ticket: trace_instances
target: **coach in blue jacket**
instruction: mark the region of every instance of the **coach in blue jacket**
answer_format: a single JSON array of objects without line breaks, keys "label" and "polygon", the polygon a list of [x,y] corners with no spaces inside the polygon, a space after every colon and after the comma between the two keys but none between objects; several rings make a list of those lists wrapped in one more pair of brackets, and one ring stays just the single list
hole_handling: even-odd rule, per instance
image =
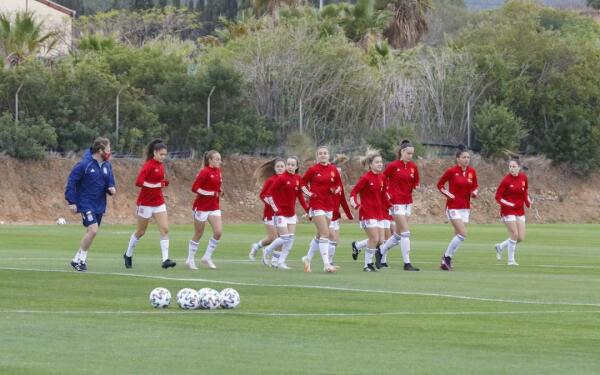
[{"label": "coach in blue jacket", "polygon": [[106,194],[112,195],[116,193],[115,182],[112,167],[109,161],[111,155],[110,140],[100,137],[95,139],[91,148],[87,150],[81,161],[76,164],[70,173],[65,191],[65,197],[71,210],[82,215],[83,224],[86,228],[86,232],[81,241],[79,249],[70,264],[77,271],[82,272],[87,270],[87,252],[97,234],[103,215],[106,210]]}]

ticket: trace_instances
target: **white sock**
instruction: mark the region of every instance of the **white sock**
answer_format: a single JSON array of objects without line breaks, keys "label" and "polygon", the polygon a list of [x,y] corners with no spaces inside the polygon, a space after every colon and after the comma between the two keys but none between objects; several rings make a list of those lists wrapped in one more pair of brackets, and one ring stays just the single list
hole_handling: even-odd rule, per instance
[{"label": "white sock", "polygon": [[219,241],[213,238],[210,238],[205,252],[203,256],[204,259],[211,259],[214,252],[217,246]]},{"label": "white sock", "polygon": [[371,249],[367,248],[364,254],[365,256],[365,267],[369,264],[373,263],[373,258],[375,251],[375,249]]},{"label": "white sock", "polygon": [[320,238],[318,242],[319,251],[321,255],[323,261],[324,267],[326,267],[330,266],[329,257],[328,255],[329,251],[329,242],[328,238]]},{"label": "white sock", "polygon": [[386,251],[386,252],[382,254],[381,264],[382,263],[386,263],[387,265],[387,256],[389,252],[390,251]]},{"label": "white sock", "polygon": [[79,263],[80,262],[86,263],[87,253],[87,252],[80,248],[76,253],[74,259],[73,257],[73,262]]},{"label": "white sock", "polygon": [[162,237],[161,235],[160,245],[162,256],[162,260],[163,262],[169,258],[169,239],[166,237]]},{"label": "white sock", "polygon": [[335,255],[337,244],[337,242],[335,241],[329,241],[328,256],[329,263],[333,263],[333,259]]},{"label": "white sock", "polygon": [[262,240],[261,240],[257,242],[252,244],[252,251],[256,252],[258,250],[263,247],[263,245]]},{"label": "white sock", "polygon": [[385,243],[380,246],[380,250],[382,254],[383,255],[387,253],[390,249],[398,245],[401,241],[401,236],[395,233],[385,242]]},{"label": "white sock", "polygon": [[504,249],[508,247],[509,241],[512,239],[508,238],[507,239],[499,244],[502,250],[503,249]]},{"label": "white sock", "polygon": [[279,264],[285,264],[287,258],[290,252],[294,242],[295,237],[293,234],[289,234],[291,235],[288,235],[288,240],[287,242],[283,244],[280,258],[279,259]]},{"label": "white sock", "polygon": [[508,262],[514,262],[515,260],[515,255],[517,242],[513,240],[509,240],[508,243]]},{"label": "white sock", "polygon": [[133,254],[135,248],[139,239],[135,234],[136,233],[133,233],[130,238],[130,239],[127,250],[125,255],[129,257],[131,257]]},{"label": "white sock", "polygon": [[313,238],[310,244],[310,246],[307,255],[307,257],[310,261],[313,258],[315,253],[319,251],[319,243],[317,239],[315,238]]},{"label": "white sock", "polygon": [[400,245],[403,259],[404,264],[405,263],[411,263],[410,260],[410,232],[408,231],[406,232],[402,232],[401,235]]},{"label": "white sock", "polygon": [[280,263],[279,262],[281,255],[281,251],[277,251],[277,250],[272,253],[271,264],[271,265],[275,267],[276,266]]},{"label": "white sock", "polygon": [[193,262],[198,249],[199,243],[192,240],[189,241],[188,250],[188,262]]},{"label": "white sock", "polygon": [[[280,263],[280,259],[282,254],[282,250],[274,250],[273,253],[271,260],[271,264],[272,266],[276,266]],[[277,238],[281,240],[282,243],[281,246],[282,249],[286,247],[290,240],[290,235],[286,234],[284,234]]]},{"label": "white sock", "polygon": [[363,239],[365,240],[357,241],[355,242],[355,246],[360,250],[366,248],[368,241],[368,239]]},{"label": "white sock", "polygon": [[264,252],[265,256],[267,256],[284,244],[284,242],[287,240],[283,238],[283,235],[275,239],[271,244],[266,247],[265,248]]},{"label": "white sock", "polygon": [[459,247],[465,239],[465,237],[460,235],[455,235],[450,242],[447,249],[445,253],[445,256],[453,257]]}]

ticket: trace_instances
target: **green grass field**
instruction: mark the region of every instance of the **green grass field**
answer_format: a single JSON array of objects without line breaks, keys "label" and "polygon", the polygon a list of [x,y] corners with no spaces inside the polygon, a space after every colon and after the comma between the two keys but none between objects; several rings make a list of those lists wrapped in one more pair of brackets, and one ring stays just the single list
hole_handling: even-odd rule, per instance
[{"label": "green grass field", "polygon": [[[88,256],[89,273],[76,273],[68,266],[84,230],[79,225],[55,226],[0,226],[0,374],[159,374],[163,373],[280,374],[286,373],[335,374],[596,374],[600,373],[600,225],[529,225],[526,243],[519,246],[517,256],[520,266],[514,269],[496,261],[493,244],[506,237],[501,225],[471,225],[469,237],[455,257],[455,272],[438,271],[438,260],[450,237],[449,225],[413,225],[412,261],[422,272],[402,272],[399,248],[391,252],[391,268],[378,273],[362,273],[362,261],[351,261],[349,242],[365,237],[355,225],[344,225],[336,259],[341,268],[337,274],[302,273],[301,260],[314,228],[301,224],[289,263],[292,271],[273,270],[247,260],[248,245],[264,234],[260,225],[228,225],[214,258],[219,269],[191,271],[182,267],[192,226],[171,227],[171,255],[180,264],[175,269],[161,270],[157,231],[153,226],[137,246],[132,270],[124,270],[121,256],[134,226],[103,226]],[[154,310],[147,301],[150,290],[160,285],[169,289],[173,296],[183,287],[236,288],[243,300],[236,310],[182,311],[173,302],[167,310]],[[313,268],[319,271],[320,257],[315,257]]]}]

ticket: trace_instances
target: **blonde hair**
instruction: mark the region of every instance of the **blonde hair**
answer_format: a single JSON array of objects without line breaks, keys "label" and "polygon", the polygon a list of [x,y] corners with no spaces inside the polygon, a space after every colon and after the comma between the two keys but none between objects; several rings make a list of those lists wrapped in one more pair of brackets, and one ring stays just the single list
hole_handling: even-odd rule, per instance
[{"label": "blonde hair", "polygon": [[347,155],[343,154],[336,154],[332,162],[334,164],[338,166],[345,163],[349,160],[349,157]]},{"label": "blonde hair", "polygon": [[209,165],[209,160],[211,160],[215,154],[219,154],[219,152],[215,150],[205,151],[203,158],[203,163],[204,167],[210,166]]},{"label": "blonde hair", "polygon": [[377,157],[381,157],[381,154],[379,150],[369,147],[368,147],[366,152],[365,155],[360,158],[360,162],[363,167],[368,168],[369,168],[371,164]]}]

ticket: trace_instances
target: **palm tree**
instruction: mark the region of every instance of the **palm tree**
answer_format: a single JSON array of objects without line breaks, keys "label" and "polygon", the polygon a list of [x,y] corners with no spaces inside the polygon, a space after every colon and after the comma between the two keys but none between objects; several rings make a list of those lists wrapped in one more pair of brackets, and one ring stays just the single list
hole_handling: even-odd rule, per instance
[{"label": "palm tree", "polygon": [[0,14],[0,51],[5,61],[5,66],[9,67],[18,65],[22,60],[28,56],[36,53],[43,48],[47,51],[53,48],[58,40],[58,32],[48,32],[44,34],[43,29],[43,22],[36,21],[33,13],[29,12],[17,12],[14,17],[14,20],[6,14]]},{"label": "palm tree", "polygon": [[414,47],[419,41],[423,35],[428,29],[426,18],[427,11],[431,9],[431,0],[394,0],[388,5],[392,7],[393,17],[392,21],[384,31],[384,35],[388,40],[392,47],[398,49],[404,49]]}]

